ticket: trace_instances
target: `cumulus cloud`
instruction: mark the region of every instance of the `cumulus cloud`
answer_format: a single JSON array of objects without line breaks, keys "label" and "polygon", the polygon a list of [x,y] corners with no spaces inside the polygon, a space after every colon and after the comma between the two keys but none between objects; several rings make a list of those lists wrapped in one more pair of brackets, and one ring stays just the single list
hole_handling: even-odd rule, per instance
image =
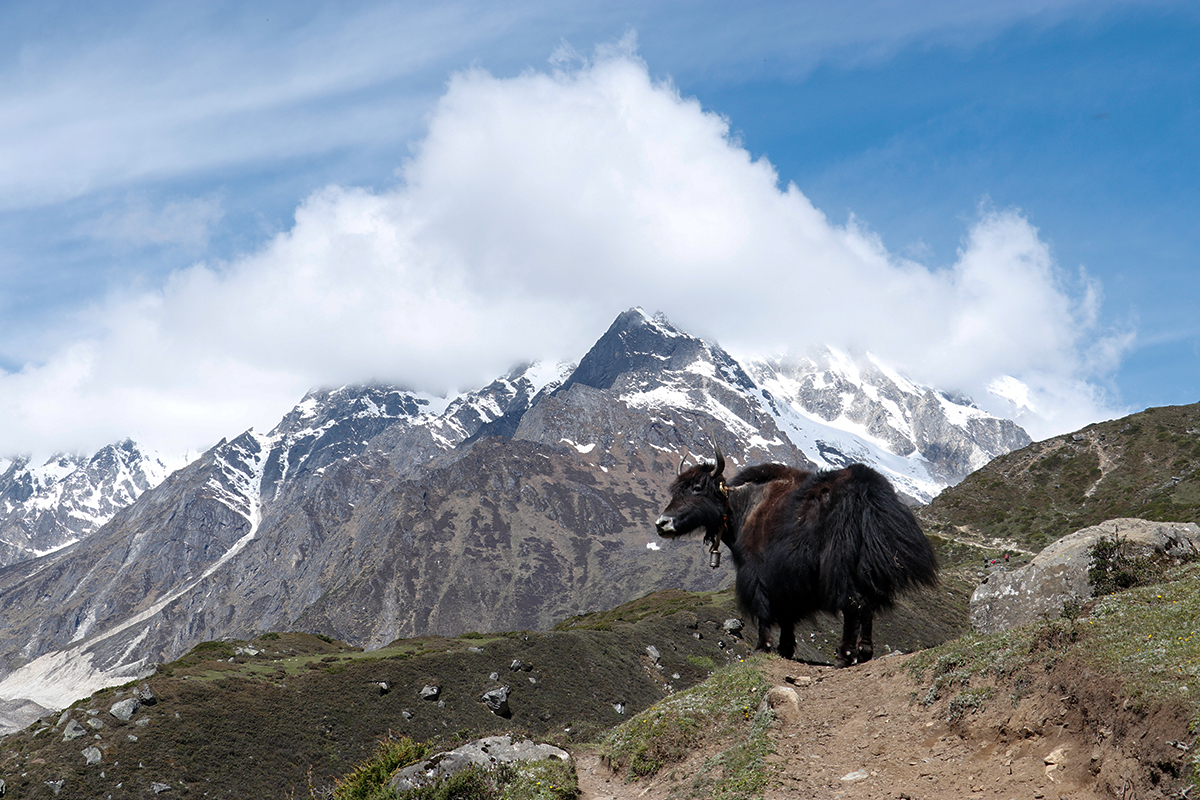
[{"label": "cumulus cloud", "polygon": [[[1106,413],[1100,383],[1122,353],[1122,339],[1097,332],[1099,289],[1085,279],[1066,280],[1036,228],[1016,210],[981,209],[951,267],[937,270],[890,252],[857,221],[835,226],[793,184],[782,188],[770,163],[752,157],[731,137],[729,122],[649,74],[628,43],[588,59],[559,52],[552,68],[501,80],[480,69],[457,73],[428,117],[428,130],[388,191],[328,187],[298,207],[294,225],[252,254],[229,263],[200,263],[178,272],[155,291],[112,298],[92,312],[93,337],[70,344],[44,363],[0,376],[0,417],[9,420],[0,445],[7,449],[90,447],[129,434],[165,448],[204,447],[251,424],[268,427],[310,386],[380,378],[438,392],[479,385],[522,358],[578,358],[621,310],[634,305],[664,312],[684,327],[746,352],[805,348],[825,343],[887,359],[915,378],[972,395],[997,409],[1018,413],[1036,436],[1072,428]],[[1017,408],[1010,393],[987,391],[1018,381],[1028,388],[1028,402]]]}]

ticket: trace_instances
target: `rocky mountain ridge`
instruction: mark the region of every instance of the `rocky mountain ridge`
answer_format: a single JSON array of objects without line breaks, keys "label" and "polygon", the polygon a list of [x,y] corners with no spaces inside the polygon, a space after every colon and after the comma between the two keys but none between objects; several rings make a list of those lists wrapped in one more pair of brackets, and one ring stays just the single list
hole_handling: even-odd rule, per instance
[{"label": "rocky mountain ridge", "polygon": [[43,556],[68,546],[94,532],[119,510],[131,504],[146,491],[161,482],[171,470],[161,457],[144,451],[131,439],[103,447],[91,456],[59,454],[38,465],[30,463],[30,458],[0,459],[0,567],[25,559]]},{"label": "rocky mountain ridge", "polygon": [[[652,526],[680,458],[709,453],[714,438],[735,464],[774,460],[837,467],[849,459],[873,461],[911,497],[921,498],[940,486],[937,476],[968,468],[981,454],[1029,440],[1018,427],[921,387],[873,374],[864,400],[827,397],[815,412],[788,402],[810,374],[803,365],[761,363],[744,368],[724,350],[635,309],[622,314],[575,369],[522,366],[480,390],[449,401],[383,385],[313,391],[267,435],[250,431],[216,446],[117,513],[94,534],[64,549],[0,569],[0,626],[13,635],[0,645],[0,697],[56,707],[86,693],[145,674],[200,641],[253,636],[272,630],[306,630],[372,649],[404,636],[483,630],[545,629],[568,615],[609,608],[663,586],[708,592],[729,581],[730,573],[710,570],[696,543],[657,541]],[[940,450],[928,445],[930,430],[954,428]],[[886,449],[872,431],[889,433],[898,452]],[[809,384],[847,388],[828,376]]]}]

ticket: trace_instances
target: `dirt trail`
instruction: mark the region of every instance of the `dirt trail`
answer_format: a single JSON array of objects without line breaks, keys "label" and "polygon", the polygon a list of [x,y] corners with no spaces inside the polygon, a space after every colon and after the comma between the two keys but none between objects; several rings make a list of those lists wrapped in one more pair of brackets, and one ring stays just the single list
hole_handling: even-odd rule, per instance
[{"label": "dirt trail", "polygon": [[[1113,797],[1169,797],[1145,780],[1146,770],[1080,716],[1078,706],[1047,684],[1046,691],[1029,693],[1016,707],[1002,688],[980,711],[967,711],[959,721],[948,722],[948,703],[944,699],[928,708],[913,699],[918,688],[902,668],[908,657],[898,656],[839,671],[772,658],[767,667],[769,681],[796,693],[774,692],[777,721],[772,730],[777,749],[772,764],[777,769],[764,796],[768,800],[807,798],[958,800],[965,798],[1061,799],[1082,800]],[[687,797],[686,777],[711,753],[703,752],[650,780],[630,784],[612,774],[595,756],[583,755],[577,761],[583,800],[664,800],[672,795]],[[1137,783],[1127,776],[1142,776]]]}]

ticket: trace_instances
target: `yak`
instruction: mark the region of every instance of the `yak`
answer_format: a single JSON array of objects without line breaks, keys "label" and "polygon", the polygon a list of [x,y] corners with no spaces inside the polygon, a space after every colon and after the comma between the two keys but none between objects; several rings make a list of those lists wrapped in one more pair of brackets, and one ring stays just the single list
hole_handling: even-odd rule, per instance
[{"label": "yak", "polygon": [[775,462],[742,468],[727,485],[723,476],[725,460],[718,446],[715,461],[684,469],[682,460],[671,488],[671,502],[655,523],[659,535],[673,539],[703,529],[713,568],[719,566],[721,543],[730,549],[736,569],[736,594],[740,608],[758,622],[758,650],[769,650],[772,625],[780,626],[776,652],[787,659],[795,653],[795,624],[822,611],[843,616],[843,630],[836,663],[843,667],[867,661],[873,656],[872,628],[875,611],[890,607],[899,594],[918,585],[936,586],[938,563],[932,548],[913,515],[884,476],[862,463],[838,469],[810,473]]}]

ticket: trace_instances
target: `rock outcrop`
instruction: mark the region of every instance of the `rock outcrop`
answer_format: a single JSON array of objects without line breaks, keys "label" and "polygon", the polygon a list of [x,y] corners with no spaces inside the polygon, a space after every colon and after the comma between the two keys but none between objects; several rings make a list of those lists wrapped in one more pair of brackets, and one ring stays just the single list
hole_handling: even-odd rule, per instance
[{"label": "rock outcrop", "polygon": [[399,770],[389,783],[389,789],[398,792],[424,786],[473,765],[493,768],[501,764],[552,759],[568,762],[571,758],[566,751],[548,744],[537,744],[531,741],[514,741],[510,734],[481,739],[448,752],[439,753],[419,763]]}]

